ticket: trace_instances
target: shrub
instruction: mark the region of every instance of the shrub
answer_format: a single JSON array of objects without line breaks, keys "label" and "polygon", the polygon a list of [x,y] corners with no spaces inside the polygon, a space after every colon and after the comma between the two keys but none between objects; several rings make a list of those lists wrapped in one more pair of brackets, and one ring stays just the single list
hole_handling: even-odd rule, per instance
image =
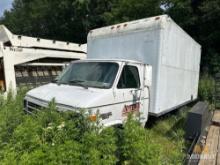
[{"label": "shrub", "polygon": [[124,129],[121,133],[122,133],[122,137],[120,138],[121,148],[120,146],[121,152],[121,159],[124,163],[133,165],[136,164],[142,165],[151,164],[160,164],[161,160],[161,148],[162,146],[153,142],[153,139],[150,132],[141,127],[139,122],[135,120],[130,116],[129,116],[128,120],[125,124]]},{"label": "shrub", "polygon": [[116,149],[114,133],[113,128],[106,129],[100,133],[101,128],[90,122],[85,114],[78,114],[71,112],[62,113],[57,111],[55,105],[54,101],[52,101],[47,109],[44,109],[35,116],[25,114],[22,109],[22,94],[18,94],[16,98],[10,97],[7,99],[2,101],[0,112],[1,121],[0,122],[0,146],[1,144],[0,153],[0,158],[1,164],[115,164],[117,160],[115,153]]},{"label": "shrub", "polygon": [[[16,164],[38,165],[49,164],[80,164],[108,165],[119,164],[144,164],[161,164],[161,162],[172,163],[181,162],[182,154],[182,145],[177,145],[177,149],[172,143],[171,139],[167,138],[165,134],[155,134],[155,130],[145,129],[141,127],[138,121],[129,116],[128,119],[123,128],[119,129],[109,128],[104,129],[89,121],[82,109],[82,113],[66,112],[58,112],[56,109],[54,100],[52,101],[47,109],[43,109],[35,115],[28,115],[23,112],[23,97],[25,92],[20,91],[16,98],[10,96],[6,99],[1,98],[0,111],[0,160],[1,164],[11,165]],[[164,156],[167,148],[165,147],[163,142],[167,143],[167,146],[170,145],[177,150],[181,150],[178,155],[173,154],[175,161],[171,156],[168,158]],[[173,125],[180,120],[172,120],[172,124],[168,121],[161,125],[161,130],[167,130],[163,127],[166,125]],[[177,143],[182,136],[178,135]]]},{"label": "shrub", "polygon": [[212,77],[207,74],[205,74],[201,76],[199,83],[199,89],[198,94],[200,99],[204,101],[206,101],[204,100],[208,101],[212,102],[213,100],[215,88],[215,82],[213,78],[214,77]]}]

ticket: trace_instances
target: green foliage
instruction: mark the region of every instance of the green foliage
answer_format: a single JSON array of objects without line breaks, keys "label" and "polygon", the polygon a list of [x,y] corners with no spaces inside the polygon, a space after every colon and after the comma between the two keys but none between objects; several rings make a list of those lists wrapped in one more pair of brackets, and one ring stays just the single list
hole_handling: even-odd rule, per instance
[{"label": "green foliage", "polygon": [[214,74],[220,71],[219,66],[220,60],[219,55],[220,57],[220,49],[218,45],[220,41],[220,23],[219,19],[220,13],[220,0],[195,0],[191,1],[181,0],[163,0],[164,3],[169,6],[165,13],[169,14],[176,22],[198,42],[201,44],[202,48],[201,71],[205,73],[208,70],[209,73]]},{"label": "green foliage", "polygon": [[61,0],[31,0],[33,1],[25,0],[13,0],[13,6],[11,11],[6,11],[0,23],[5,24],[12,32],[25,35],[51,39],[68,41],[80,43],[85,43],[87,35],[88,30],[105,25],[104,20],[102,14],[107,11],[109,11],[113,0]]},{"label": "green foliage", "polygon": [[153,126],[151,130],[152,134],[152,137],[154,137],[154,143],[163,144],[161,156],[163,161],[162,165],[163,164],[183,164],[183,162],[185,155],[184,153],[186,153],[187,145],[184,139],[185,134],[184,130],[185,126],[186,113],[188,108],[184,107],[179,110],[180,111],[174,112],[172,113],[174,114],[168,114],[164,116],[162,116],[161,120],[157,121]]},{"label": "green foliage", "polygon": [[219,19],[220,15],[220,0],[147,0],[61,0],[63,1],[55,0],[14,0],[12,9],[9,11],[5,11],[4,15],[0,20],[0,24],[4,24],[14,33],[38,37],[82,43],[85,43],[88,31],[92,29],[116,23],[138,19],[163,14],[168,14],[188,33],[198,42],[202,45],[201,71],[203,72],[208,69],[209,73],[214,74],[220,71],[220,48],[218,44],[220,41],[220,23]]},{"label": "green foliage", "polygon": [[[175,124],[182,123],[183,116],[179,115],[162,120],[162,125],[158,121],[152,129],[143,129],[138,122],[130,116],[123,128],[107,128],[102,130],[96,123],[90,122],[84,112],[77,114],[73,112],[57,112],[54,101],[52,101],[47,109],[43,109],[35,115],[29,115],[22,112],[24,91],[19,91],[19,94],[14,98],[10,96],[7,99],[1,98],[0,111],[0,161],[2,165],[25,164],[34,164],[38,165],[43,164],[97,164],[109,165],[118,163],[121,164],[161,164],[161,162],[167,162],[164,164],[175,164],[181,162],[184,155],[183,148],[183,136],[182,131],[183,125],[181,124],[174,128]],[[168,151],[170,147],[172,150]]]},{"label": "green foliage", "polygon": [[199,83],[199,89],[198,94],[200,99],[203,100],[209,101],[212,102],[213,100],[215,88],[215,82],[213,78],[209,75],[207,74],[205,74],[201,76]]},{"label": "green foliage", "polygon": [[124,22],[128,21],[133,20],[144,18],[155,15],[158,15],[162,13],[162,11],[160,8],[160,0],[121,0],[119,1],[115,1],[112,6],[111,11],[107,11],[104,13],[104,17],[107,24],[112,24]]},{"label": "green foliage", "polygon": [[141,165],[152,164],[157,164],[162,161],[161,156],[161,149],[159,148],[162,148],[161,144],[156,144],[152,138],[151,132],[146,130],[142,127],[140,125],[138,121],[133,120],[131,116],[128,119],[127,123],[125,124],[124,129],[122,133],[122,138],[120,139],[121,147],[121,156],[123,161],[132,164],[137,164]]}]

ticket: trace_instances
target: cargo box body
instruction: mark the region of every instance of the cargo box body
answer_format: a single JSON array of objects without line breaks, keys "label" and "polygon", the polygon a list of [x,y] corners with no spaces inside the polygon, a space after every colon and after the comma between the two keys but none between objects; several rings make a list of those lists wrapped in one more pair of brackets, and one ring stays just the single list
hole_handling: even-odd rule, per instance
[{"label": "cargo box body", "polygon": [[150,108],[149,113],[153,115],[158,116],[163,114],[189,102],[197,98],[198,92],[198,87],[200,64],[201,50],[201,46],[196,42],[185,32],[167,15],[163,15],[161,16],[153,17],[102,28],[90,31],[88,38],[88,59],[122,59],[139,61],[143,63],[152,65],[153,73],[152,85],[150,88]]}]

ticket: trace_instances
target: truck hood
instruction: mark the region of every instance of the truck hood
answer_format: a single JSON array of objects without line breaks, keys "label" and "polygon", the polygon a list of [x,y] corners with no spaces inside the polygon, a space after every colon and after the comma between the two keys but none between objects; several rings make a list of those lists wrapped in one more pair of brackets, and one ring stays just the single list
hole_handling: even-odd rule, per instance
[{"label": "truck hood", "polygon": [[110,98],[113,98],[113,93],[111,89],[102,89],[92,88],[86,89],[82,87],[75,86],[69,85],[62,85],[64,84],[58,85],[59,84],[49,83],[51,84],[44,85],[36,88],[29,91],[26,96],[29,97],[36,98],[36,99],[44,101],[49,102],[53,99],[55,99],[55,102],[58,104],[69,106],[77,108],[88,108],[101,106],[107,104],[107,100],[109,104]]}]

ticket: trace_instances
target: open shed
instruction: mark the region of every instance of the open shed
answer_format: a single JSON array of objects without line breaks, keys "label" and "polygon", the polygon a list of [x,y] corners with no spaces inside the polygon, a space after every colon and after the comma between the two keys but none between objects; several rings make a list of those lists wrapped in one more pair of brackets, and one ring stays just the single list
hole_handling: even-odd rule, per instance
[{"label": "open shed", "polygon": [[4,25],[0,25],[0,90],[5,93],[10,90],[16,91],[18,86],[27,85],[37,86],[38,85],[47,83],[54,79],[70,61],[82,59],[86,58],[87,44],[78,44],[74,43],[57,41],[53,40],[49,40],[38,38],[29,37],[25,36],[12,34]]}]

